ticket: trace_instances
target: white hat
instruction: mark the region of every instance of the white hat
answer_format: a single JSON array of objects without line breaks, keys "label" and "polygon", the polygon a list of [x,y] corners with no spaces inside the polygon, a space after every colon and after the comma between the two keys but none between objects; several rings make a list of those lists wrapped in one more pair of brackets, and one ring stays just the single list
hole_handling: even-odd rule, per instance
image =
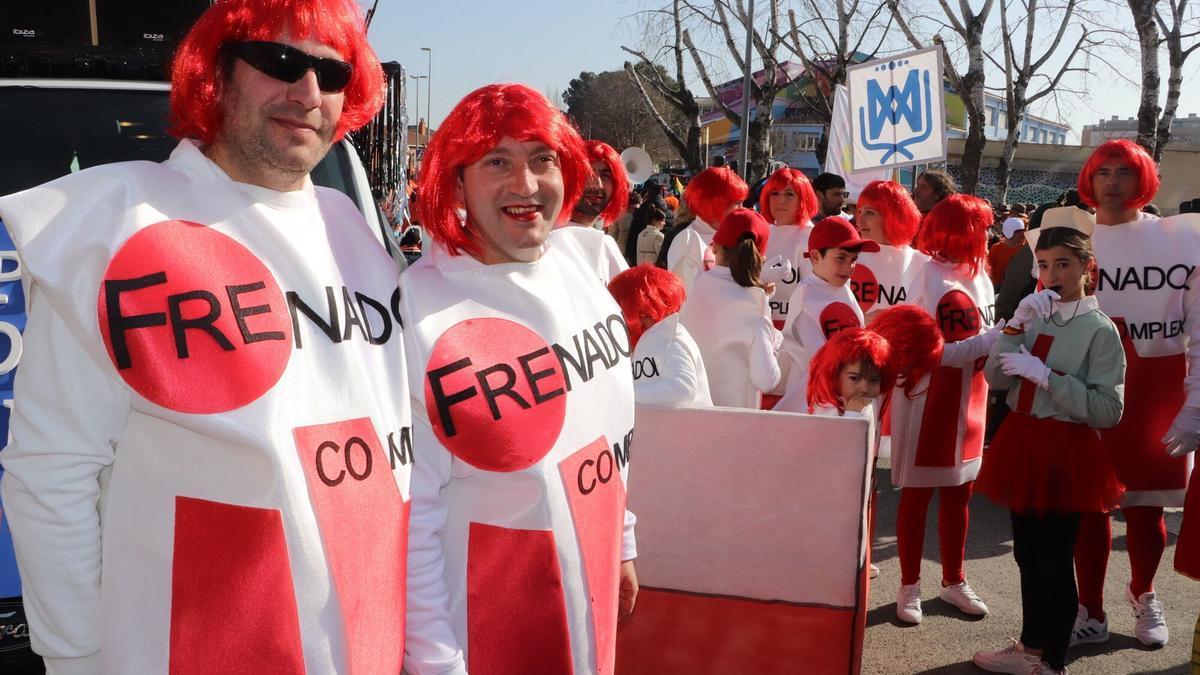
[{"label": "white hat", "polygon": [[1002,232],[1006,238],[1012,238],[1017,231],[1025,230],[1026,228],[1025,222],[1022,219],[1014,217],[1010,217],[1005,220],[1002,225]]}]

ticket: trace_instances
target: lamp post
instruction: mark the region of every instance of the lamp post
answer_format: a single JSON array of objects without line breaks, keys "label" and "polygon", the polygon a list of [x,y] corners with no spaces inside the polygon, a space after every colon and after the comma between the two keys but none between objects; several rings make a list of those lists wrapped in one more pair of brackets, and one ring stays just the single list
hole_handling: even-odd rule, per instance
[{"label": "lamp post", "polygon": [[417,133],[416,143],[417,147],[421,147],[421,131],[419,125],[419,113],[420,107],[419,103],[420,99],[419,88],[419,80],[428,78],[424,75],[409,75],[410,79],[417,80],[414,87],[416,98],[416,104],[414,109],[418,118],[416,126],[416,135]]},{"label": "lamp post", "polygon": [[432,51],[430,47],[422,47],[421,50],[427,52],[427,105],[426,116],[427,142],[431,131],[431,102],[432,96],[431,92],[432,80],[431,73]]}]

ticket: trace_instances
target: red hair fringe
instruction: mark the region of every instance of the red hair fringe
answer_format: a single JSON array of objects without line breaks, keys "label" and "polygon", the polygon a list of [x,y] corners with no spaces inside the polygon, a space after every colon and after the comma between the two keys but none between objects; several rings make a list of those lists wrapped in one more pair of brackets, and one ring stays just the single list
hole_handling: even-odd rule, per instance
[{"label": "red hair fringe", "polygon": [[898,385],[910,399],[915,398],[917,394],[914,390],[921,380],[939,365],[945,341],[934,319],[922,309],[913,305],[897,305],[875,313],[868,328],[885,338],[891,349],[892,366]]},{"label": "red hair fringe", "polygon": [[796,192],[799,203],[795,224],[802,224],[810,220],[819,208],[819,202],[809,180],[801,171],[788,167],[781,167],[772,174],[764,184],[760,193],[760,212],[769,223],[777,224],[769,206],[769,197],[771,192],[783,190],[790,187]]},{"label": "red hair fringe", "polygon": [[635,347],[644,331],[641,324],[641,317],[647,317],[656,324],[668,316],[679,311],[686,297],[686,292],[682,283],[674,274],[648,263],[643,263],[620,273],[611,280],[607,288],[621,308],[629,336],[631,348]]},{"label": "red hair fringe", "polygon": [[609,145],[599,140],[587,140],[586,145],[589,163],[603,162],[608,168],[613,178],[614,186],[613,191],[605,208],[599,216],[604,223],[610,224],[616,221],[628,207],[629,185],[628,177],[619,154]]},{"label": "red hair fringe", "polygon": [[746,199],[749,191],[747,184],[733,171],[727,167],[709,167],[698,174],[685,186],[684,197],[688,207],[696,216],[715,229],[731,205],[738,206]]},{"label": "red hair fringe", "polygon": [[1128,139],[1115,139],[1106,142],[1096,148],[1082,167],[1077,182],[1077,188],[1082,202],[1095,208],[1098,202],[1093,190],[1093,179],[1097,170],[1106,163],[1115,162],[1125,163],[1133,169],[1138,179],[1138,192],[1123,205],[1125,209],[1141,208],[1152,201],[1160,188],[1160,180],[1157,167],[1153,159],[1145,149]]},{"label": "red hair fringe", "polygon": [[921,215],[919,210],[908,191],[897,183],[889,181],[873,181],[864,188],[859,197],[858,208],[870,207],[882,216],[884,233],[891,245],[900,246],[909,246],[919,230],[921,222]]},{"label": "red hair fringe", "polygon": [[807,392],[809,406],[808,411],[811,415],[817,405],[835,406],[841,414],[845,412],[844,404],[839,395],[841,370],[845,365],[866,361],[881,372],[881,395],[891,390],[895,383],[895,376],[889,344],[882,336],[871,330],[856,327],[838,331],[816,352],[809,365],[809,378]]},{"label": "red hair fringe", "polygon": [[946,260],[965,269],[970,278],[987,271],[987,232],[994,220],[992,209],[987,201],[972,195],[957,193],[949,196],[937,203],[922,222],[918,239],[918,249],[928,255]]}]

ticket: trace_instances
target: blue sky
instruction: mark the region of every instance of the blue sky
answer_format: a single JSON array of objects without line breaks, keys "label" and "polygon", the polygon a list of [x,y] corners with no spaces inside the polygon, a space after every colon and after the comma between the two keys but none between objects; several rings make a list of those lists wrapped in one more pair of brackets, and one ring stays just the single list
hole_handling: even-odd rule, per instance
[{"label": "blue sky", "polygon": [[[619,49],[622,44],[633,46],[639,41],[636,21],[627,18],[643,9],[666,4],[655,0],[428,0],[417,1],[381,0],[370,31],[370,40],[383,61],[399,61],[412,74],[425,75],[427,56],[419,47],[432,47],[432,118],[435,126],[461,97],[485,83],[521,81],[543,91],[565,91],[570,81],[582,71],[618,70],[628,55]],[[1069,97],[1060,108],[1035,110],[1033,114],[1062,119],[1071,125],[1075,136],[1067,142],[1077,143],[1084,124],[1093,124],[1112,115],[1136,116],[1139,91],[1114,77],[1111,70],[1094,63],[1092,86],[1104,90],[1085,100]],[[1200,87],[1193,86],[1200,62],[1200,54],[1189,61],[1179,114],[1200,113]],[[1135,77],[1139,67],[1134,59],[1111,48],[1105,57]],[[421,116],[426,115],[426,81],[421,80]],[[988,85],[1002,85],[999,72],[990,72]],[[705,95],[698,77],[690,83],[695,94]],[[411,106],[415,100],[410,90],[408,101]],[[368,8],[371,0],[358,0]]]}]

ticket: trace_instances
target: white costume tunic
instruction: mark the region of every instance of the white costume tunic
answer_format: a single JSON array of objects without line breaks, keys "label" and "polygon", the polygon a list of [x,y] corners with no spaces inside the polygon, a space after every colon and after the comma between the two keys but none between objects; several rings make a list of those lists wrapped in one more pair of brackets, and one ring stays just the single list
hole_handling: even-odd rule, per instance
[{"label": "white costume tunic", "polygon": [[810,221],[802,225],[776,225],[771,228],[765,259],[770,260],[781,255],[791,263],[793,271],[789,276],[775,283],[775,291],[770,300],[771,318],[776,328],[782,330],[787,319],[789,311],[789,301],[795,291],[806,277],[811,275],[811,263],[806,256],[808,249],[808,240],[813,227]]},{"label": "white costume tunic", "polygon": [[468,255],[453,256],[437,244],[400,278],[418,461],[414,467],[407,670],[412,673],[611,673],[614,665],[619,561],[634,558],[631,517],[622,537],[629,444],[633,431],[634,398],[629,343],[619,308],[606,290],[597,285],[588,262],[569,247],[548,244],[537,262],[484,265]]},{"label": "white costume tunic", "polygon": [[759,408],[762,392],[772,390],[780,380],[776,354],[780,339],[779,333],[770,322],[766,294],[758,287],[742,287],[734,280],[728,267],[716,266],[698,277],[680,313],[681,322],[694,339],[699,348],[707,373],[712,403],[717,406]]},{"label": "white costume tunic", "polygon": [[971,279],[963,269],[947,262],[933,260],[923,266],[908,294],[911,303],[924,309],[934,318],[946,342],[941,364],[914,389],[919,395],[912,401],[898,387],[890,398],[892,482],[900,487],[931,487],[956,486],[975,479],[981,464],[987,393],[987,385],[982,371],[992,340],[986,337],[974,341],[969,338],[984,334],[994,321],[994,290],[987,275],[982,269]]},{"label": "white costume tunic", "polygon": [[667,270],[675,274],[683,283],[690,296],[693,284],[698,275],[714,266],[715,256],[711,247],[715,229],[703,220],[697,218],[673,238],[667,256]]},{"label": "white costume tunic", "polygon": [[879,252],[862,252],[859,256],[849,286],[859,305],[868,324],[873,315],[884,309],[908,302],[907,294],[915,278],[931,258],[909,246],[896,246],[881,243]]},{"label": "white costume tunic", "polygon": [[1100,434],[1122,482],[1128,487],[1123,505],[1179,506],[1183,504],[1193,453],[1181,458],[1171,458],[1163,451],[1162,439],[1182,405],[1200,407],[1200,271],[1200,216],[1190,214],[1161,219],[1145,214],[1137,221],[1116,226],[1096,225],[1092,237],[1098,270],[1096,293],[1101,308],[1119,328],[1126,354],[1125,410],[1119,425]]},{"label": "white costume tunic", "polygon": [[617,274],[629,268],[614,239],[595,227],[569,222],[553,230],[547,243],[551,246],[571,246],[576,248],[578,253],[585,261],[605,287]]},{"label": "white costume tunic", "polygon": [[807,412],[808,365],[816,351],[836,332],[843,329],[863,326],[863,315],[848,286],[834,286],[815,274],[810,274],[791,298],[791,311],[783,331],[783,348],[779,359],[781,371],[786,383],[783,397],[775,406],[775,410],[794,412]]},{"label": "white costume tunic", "polygon": [[638,341],[634,351],[633,364],[635,398],[637,403],[671,406],[712,406],[707,373],[699,347],[680,321],[679,313],[668,316],[646,330]]},{"label": "white costume tunic", "polygon": [[402,659],[409,475],[412,446],[395,267],[346,196],[306,183],[302,190],[284,193],[234,182],[185,140],[164,164],[133,162],[96,167],[0,200],[0,213],[20,250],[31,291],[25,350],[16,384],[11,444],[3,453],[3,496],[20,563],[33,641],[53,672],[123,673],[269,672],[273,673],[396,672]]}]

